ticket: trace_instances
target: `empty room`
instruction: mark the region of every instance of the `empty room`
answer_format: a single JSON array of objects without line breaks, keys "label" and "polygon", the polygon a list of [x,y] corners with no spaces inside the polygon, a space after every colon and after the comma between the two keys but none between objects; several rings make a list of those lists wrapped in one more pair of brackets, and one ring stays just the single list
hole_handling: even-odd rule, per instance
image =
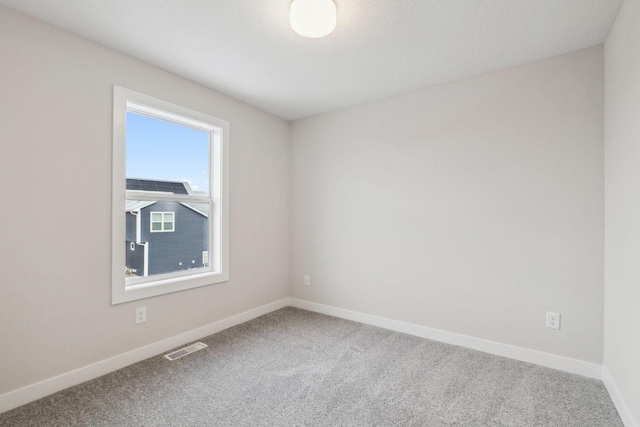
[{"label": "empty room", "polygon": [[0,0],[0,177],[4,193],[0,231],[0,426],[481,426],[640,427],[640,0],[371,0],[84,0]]}]

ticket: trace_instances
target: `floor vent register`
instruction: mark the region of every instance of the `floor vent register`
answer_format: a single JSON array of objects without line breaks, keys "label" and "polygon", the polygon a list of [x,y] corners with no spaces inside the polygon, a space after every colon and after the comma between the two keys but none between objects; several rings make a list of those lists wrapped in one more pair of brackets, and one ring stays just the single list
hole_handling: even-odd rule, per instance
[{"label": "floor vent register", "polygon": [[181,349],[172,352],[163,356],[172,361],[178,359],[194,352],[202,349],[207,347],[207,345],[201,342],[197,342]]}]

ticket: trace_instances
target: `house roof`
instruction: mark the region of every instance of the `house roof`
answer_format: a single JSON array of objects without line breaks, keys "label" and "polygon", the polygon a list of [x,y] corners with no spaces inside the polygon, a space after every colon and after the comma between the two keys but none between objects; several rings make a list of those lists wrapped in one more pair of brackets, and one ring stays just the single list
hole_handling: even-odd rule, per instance
[{"label": "house roof", "polygon": [[[201,203],[193,202],[189,203],[181,202],[179,203],[184,206],[205,217],[209,217],[210,207],[208,203]],[[126,212],[132,212],[136,211],[141,210],[158,202],[155,201],[130,200],[126,200]]]},{"label": "house roof", "polygon": [[[190,186],[187,182],[173,181],[166,181],[131,178],[126,178],[126,189],[131,190],[149,192],[158,192],[178,194],[194,194],[191,190]],[[180,204],[190,209],[203,216],[209,217],[210,207],[209,203],[190,202],[180,202]],[[155,201],[128,199],[126,202],[126,212],[138,211],[156,203]]]},{"label": "house roof", "polygon": [[134,200],[126,200],[126,212],[130,212],[140,210],[157,202],[154,201]]},{"label": "house roof", "polygon": [[190,186],[187,182],[174,181],[131,178],[126,178],[126,189],[129,190],[143,191],[160,192],[179,194],[192,194]]},{"label": "house roof", "polygon": [[210,206],[208,203],[193,203],[195,202],[186,203],[182,202],[181,204],[186,207],[206,217],[208,217],[209,216]]}]

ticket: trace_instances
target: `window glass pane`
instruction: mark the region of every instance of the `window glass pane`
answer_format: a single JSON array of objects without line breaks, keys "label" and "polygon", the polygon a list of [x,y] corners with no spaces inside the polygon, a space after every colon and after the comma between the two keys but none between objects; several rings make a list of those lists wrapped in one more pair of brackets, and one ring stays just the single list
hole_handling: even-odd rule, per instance
[{"label": "window glass pane", "polygon": [[152,222],[161,222],[162,220],[162,214],[160,213],[153,213],[151,214],[152,218]]},{"label": "window glass pane", "polygon": [[[208,218],[211,210],[209,202],[159,201],[152,201],[127,199],[126,204],[126,242],[138,242],[135,251],[127,250],[126,261],[127,278],[149,276],[208,267],[209,235]],[[163,221],[152,222],[152,218],[159,218]]]},{"label": "window glass pane", "polygon": [[204,131],[131,112],[127,112],[126,121],[126,177],[147,180],[147,182],[127,183],[127,189],[145,191],[153,187],[152,191],[180,193],[174,184],[187,183],[189,194],[209,194],[209,133]]}]

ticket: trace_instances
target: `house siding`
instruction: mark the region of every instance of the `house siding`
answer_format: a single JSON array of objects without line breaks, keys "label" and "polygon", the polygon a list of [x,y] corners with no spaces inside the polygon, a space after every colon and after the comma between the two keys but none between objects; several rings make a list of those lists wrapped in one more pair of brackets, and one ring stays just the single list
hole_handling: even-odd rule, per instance
[{"label": "house siding", "polygon": [[[141,210],[142,214],[141,236],[143,242],[149,242],[149,275],[160,274],[180,270],[203,267],[202,260],[202,252],[208,250],[208,221],[206,217],[176,202],[158,202]],[[175,212],[175,232],[150,232],[150,212]]]},{"label": "house siding", "polygon": [[126,215],[126,240],[135,242],[136,240],[136,216],[129,212],[127,212]]},{"label": "house siding", "polygon": [[[139,245],[134,242],[127,239],[125,248],[126,254],[126,266],[129,268],[134,269],[136,274],[140,276],[144,275],[144,245]],[[131,243],[134,243],[135,250],[131,251]]]}]

